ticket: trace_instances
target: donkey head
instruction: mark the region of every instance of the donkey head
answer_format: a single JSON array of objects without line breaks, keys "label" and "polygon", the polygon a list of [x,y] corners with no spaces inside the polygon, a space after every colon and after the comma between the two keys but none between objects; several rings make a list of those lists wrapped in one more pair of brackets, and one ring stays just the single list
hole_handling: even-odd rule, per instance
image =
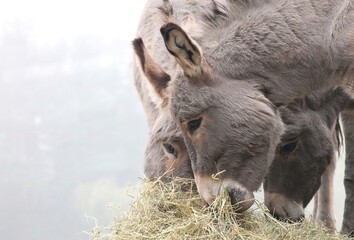
[{"label": "donkey head", "polygon": [[339,113],[344,108],[347,98],[342,89],[338,89],[315,95],[294,102],[280,109],[283,121],[286,125],[286,130],[278,147],[276,152],[275,159],[270,168],[264,184],[265,196],[265,204],[274,216],[280,219],[296,221],[304,217],[304,209],[312,198],[319,188],[321,183],[321,178],[330,162],[334,160],[335,156],[335,152],[338,147],[338,139],[340,139],[340,130],[338,122]]},{"label": "donkey head", "polygon": [[135,77],[138,85],[137,90],[141,96],[149,96],[144,98],[145,104],[144,106],[150,120],[149,125],[149,136],[148,143],[145,150],[144,163],[144,174],[150,179],[154,179],[162,176],[166,180],[172,177],[189,178],[193,178],[193,174],[189,157],[184,142],[183,137],[179,128],[173,119],[165,103],[161,102],[164,99],[165,89],[170,79],[170,77],[162,71],[161,67],[152,59],[146,50],[140,38],[133,41],[134,50],[137,56],[136,63],[140,69],[139,73]]},{"label": "donkey head", "polygon": [[[273,159],[276,147],[283,131],[283,125],[279,115],[275,108],[265,97],[260,86],[252,81],[237,81],[223,77],[217,74],[217,69],[212,69],[203,55],[201,47],[192,39],[176,24],[169,23],[160,28],[167,50],[175,57],[177,64],[170,76],[162,71],[161,67],[155,66],[153,73],[142,67],[147,78],[153,77],[152,83],[159,92],[163,102],[168,106],[175,121],[181,129],[191,161],[192,167],[198,190],[203,200],[209,203],[225,190],[229,193],[232,204],[239,203],[237,210],[241,212],[249,208],[253,203],[253,192],[259,188]],[[150,64],[156,65],[152,59],[148,57],[145,50],[144,58],[135,49],[142,65],[149,59]],[[212,176],[218,173],[217,178]]]},{"label": "donkey head", "polygon": [[161,176],[165,179],[172,177],[189,178],[193,178],[193,174],[189,157],[181,132],[176,124],[173,120],[168,110],[163,112],[157,117],[151,130],[150,129],[150,134],[145,152],[144,170],[147,177],[151,179],[156,178]]}]

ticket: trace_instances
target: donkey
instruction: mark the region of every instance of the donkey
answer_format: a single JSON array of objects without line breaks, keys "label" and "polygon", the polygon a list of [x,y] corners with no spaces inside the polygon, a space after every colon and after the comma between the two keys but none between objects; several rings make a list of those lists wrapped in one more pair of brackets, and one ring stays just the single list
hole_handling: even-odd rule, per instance
[{"label": "donkey", "polygon": [[[303,217],[303,210],[316,191],[313,215],[314,219],[324,222],[330,230],[335,231],[336,219],[335,221],[333,194],[333,178],[336,160],[335,150],[338,150],[341,137],[338,121],[339,113],[344,107],[349,98],[340,88],[294,101],[286,106],[282,106],[280,111],[287,128],[277,149],[274,160],[271,166],[263,186],[265,191],[265,203],[273,215],[279,219],[288,219],[296,221]],[[168,111],[161,110],[159,114],[165,114],[165,122],[156,121],[151,125],[153,129],[159,126],[167,130],[159,133],[161,137],[154,130],[151,133],[145,155],[145,173],[148,178],[156,178],[166,174],[170,176],[177,176],[193,178],[191,166],[187,164],[176,165],[170,162],[179,161],[173,156],[187,156],[182,160],[189,163],[189,157],[179,130]],[[135,80],[139,96],[146,96],[152,88],[145,87],[141,89],[142,81],[141,77],[137,72]],[[176,146],[173,142],[163,141],[159,139],[177,139],[180,146]],[[347,223],[350,219],[343,222],[344,225],[353,226]],[[148,106],[154,105],[148,98]],[[147,111],[148,119],[152,112]],[[350,212],[349,207],[345,212]],[[282,209],[279,213],[275,210]],[[345,229],[342,233],[348,233]],[[318,141],[324,144],[319,145]],[[149,80],[144,83],[149,84]],[[166,148],[166,144],[171,145]],[[170,167],[172,170],[167,172]]]},{"label": "donkey", "polygon": [[[170,23],[164,26],[161,30],[167,50],[175,57],[179,65],[172,64],[171,77],[154,61],[145,62],[144,57],[148,55],[142,47],[138,53],[145,76],[155,83],[154,87],[163,99],[162,104],[168,104],[175,120],[181,127],[190,157],[199,192],[206,202],[211,202],[221,191],[221,184],[210,178],[211,174],[226,169],[221,178],[233,201],[248,200],[253,198],[253,191],[258,188],[274,156],[276,147],[284,128],[276,107],[290,101],[293,97],[308,94],[311,90],[334,84],[339,84],[351,81],[352,49],[351,43],[352,33],[348,19],[352,20],[351,2],[338,2],[327,5],[321,2],[313,6],[312,12],[308,12],[310,1],[295,1],[289,3],[279,2],[267,2],[264,6],[250,6],[237,17],[222,8],[223,21],[210,20],[208,25],[202,28],[203,32],[214,33],[211,41],[205,33],[198,44],[177,25]],[[252,205],[252,201],[244,202],[243,211]],[[288,38],[291,33],[298,37],[294,40]],[[263,29],[270,30],[272,34],[265,34]],[[274,56],[269,56],[269,51],[275,52]]]},{"label": "donkey", "polygon": [[[183,138],[182,133],[172,117],[167,106],[163,101],[161,97],[161,92],[148,80],[155,80],[154,72],[150,72],[146,75],[139,70],[140,60],[136,59],[133,65],[134,83],[145,111],[148,122],[149,136],[148,143],[145,150],[144,163],[144,172],[147,178],[153,179],[164,175],[165,180],[170,177],[194,178],[189,156]],[[167,22],[167,17],[172,11],[183,25],[188,17],[206,11],[206,9],[212,9],[214,5],[212,0],[206,1],[190,1],[187,3],[184,1],[173,1],[174,9],[169,1],[148,1],[142,14],[137,31],[137,36],[144,36],[147,49],[157,49],[151,52],[152,56],[156,58],[157,63],[165,70],[169,69],[170,59],[170,55],[165,49],[162,38],[159,32],[159,28]],[[148,54],[137,58],[143,58],[146,69],[153,69],[152,60]],[[134,49],[139,49],[142,41],[133,41]],[[183,9],[183,4],[187,4]]]},{"label": "donkey", "polygon": [[335,230],[335,221],[333,197],[333,177],[336,160],[336,152],[339,148],[342,136],[339,123],[339,114],[345,107],[350,100],[349,96],[340,88],[320,94],[311,95],[293,102],[280,108],[282,118],[287,127],[275,154],[275,158],[270,168],[263,185],[265,197],[265,204],[273,215],[277,218],[295,221],[301,219],[304,215],[304,209],[313,197],[321,184],[321,188],[318,192],[315,201],[314,218],[318,219],[324,222],[330,230]]},{"label": "donkey", "polygon": [[[233,1],[222,3],[215,3],[213,13],[217,13],[218,19],[209,14],[189,15],[182,21],[173,18],[175,9],[170,7],[172,3],[165,1],[148,5],[158,7],[146,13],[144,23],[155,25],[154,12],[162,8],[165,15],[161,20],[167,22],[160,30],[166,48],[171,55],[166,58],[166,52],[156,31],[141,34],[152,56],[147,51],[141,39],[135,48],[143,74],[153,85],[160,98],[160,106],[168,105],[174,119],[181,129],[190,158],[193,172],[201,198],[210,203],[223,189],[220,182],[213,179],[211,175],[224,170],[220,177],[234,204],[242,201],[240,212],[245,210],[253,204],[253,191],[258,189],[273,159],[284,128],[279,112],[278,107],[315,90],[333,85],[343,85],[349,93],[353,77],[354,33],[350,23],[354,20],[353,2],[349,1],[326,1],[295,0],[291,1],[276,1],[237,3]],[[180,3],[181,13],[193,10],[193,1],[173,1]],[[194,34],[188,35],[179,25],[168,21],[175,21]],[[235,5],[244,7],[238,11]],[[165,67],[160,66],[163,61]]]},{"label": "donkey", "polygon": [[150,179],[155,179],[161,177],[166,181],[172,177],[189,178],[194,178],[190,160],[184,141],[182,134],[177,125],[173,120],[169,111],[165,108],[158,108],[154,103],[149,96],[149,92],[148,83],[139,72],[137,65],[134,63],[134,81],[145,111],[148,121],[149,137],[144,156],[144,172],[146,177]]}]

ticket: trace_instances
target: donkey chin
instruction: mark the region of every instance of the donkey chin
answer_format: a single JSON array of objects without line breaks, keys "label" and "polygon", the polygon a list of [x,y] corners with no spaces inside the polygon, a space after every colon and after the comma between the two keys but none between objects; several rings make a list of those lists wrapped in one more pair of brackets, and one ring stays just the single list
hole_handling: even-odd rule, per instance
[{"label": "donkey chin", "polygon": [[250,191],[243,186],[237,182],[232,180],[215,180],[211,177],[207,177],[195,176],[197,186],[199,194],[200,194],[201,198],[205,203],[210,204],[214,201],[216,197],[222,194],[226,191],[229,195],[234,210],[239,213],[243,212],[248,209],[253,205],[254,201],[254,196],[252,191]]},{"label": "donkey chin", "polygon": [[290,199],[284,195],[274,192],[265,191],[264,194],[265,204],[266,206],[274,217],[279,220],[289,222],[295,222],[302,221],[305,217],[303,208],[302,203],[297,203],[293,200]]}]

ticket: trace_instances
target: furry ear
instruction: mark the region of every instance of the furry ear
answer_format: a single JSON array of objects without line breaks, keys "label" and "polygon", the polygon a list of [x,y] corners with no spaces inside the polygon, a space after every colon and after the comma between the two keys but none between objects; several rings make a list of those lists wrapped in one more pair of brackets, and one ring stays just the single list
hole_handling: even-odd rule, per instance
[{"label": "furry ear", "polygon": [[171,78],[168,74],[164,72],[160,65],[156,63],[152,57],[151,57],[146,49],[144,44],[141,38],[137,38],[131,43],[133,43],[133,47],[138,61],[137,61],[143,73],[151,84],[156,92],[157,92],[160,98],[164,98],[164,91],[166,88]]},{"label": "furry ear", "polygon": [[161,27],[160,31],[163,37],[167,50],[174,56],[175,56],[178,62],[182,68],[185,74],[192,77],[200,75],[203,73],[203,64],[204,60],[200,49],[197,43],[193,41],[181,27],[173,23],[168,23]]}]

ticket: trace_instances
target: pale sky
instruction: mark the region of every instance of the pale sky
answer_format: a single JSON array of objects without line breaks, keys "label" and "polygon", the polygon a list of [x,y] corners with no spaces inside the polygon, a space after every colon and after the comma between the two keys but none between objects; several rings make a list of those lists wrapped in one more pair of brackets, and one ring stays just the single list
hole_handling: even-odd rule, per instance
[{"label": "pale sky", "polygon": [[146,123],[141,105],[133,85],[131,65],[132,55],[131,42],[134,38],[140,15],[146,0],[121,1],[117,0],[0,0],[0,116],[0,159],[2,166],[0,170],[0,210],[3,214],[0,218],[0,239],[25,239],[30,240],[49,239],[53,240],[70,239],[89,239],[82,231],[90,229],[85,216],[97,217],[99,224],[110,224],[113,220],[112,212],[106,207],[111,204],[128,207],[131,198],[126,195],[125,186],[136,183],[142,175],[143,152],[147,135]]},{"label": "pale sky", "polygon": [[[82,0],[34,0],[30,1],[26,0],[13,0],[9,1],[0,1],[0,34],[6,29],[8,24],[14,21],[18,20],[26,22],[31,29],[31,35],[33,40],[39,44],[53,44],[59,41],[71,41],[79,36],[86,35],[96,35],[108,41],[117,37],[123,40],[130,40],[134,37],[140,14],[144,6],[145,0],[122,1],[114,0],[102,0],[98,1]],[[111,30],[116,28],[116,32]]]}]

